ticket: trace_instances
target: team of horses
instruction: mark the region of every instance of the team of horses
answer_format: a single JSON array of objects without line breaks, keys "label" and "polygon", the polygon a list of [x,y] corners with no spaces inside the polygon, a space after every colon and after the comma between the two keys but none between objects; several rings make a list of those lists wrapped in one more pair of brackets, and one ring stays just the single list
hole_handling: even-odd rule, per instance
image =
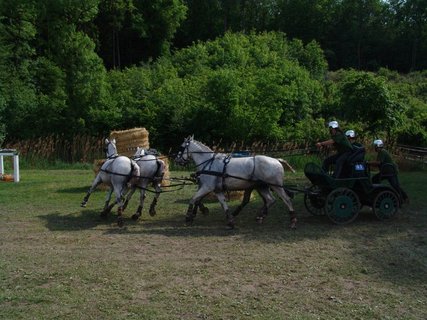
[{"label": "team of horses", "polygon": [[[195,177],[198,185],[198,189],[189,202],[185,220],[187,224],[192,224],[198,209],[208,211],[202,202],[203,198],[210,193],[214,193],[221,205],[227,220],[227,227],[231,229],[235,228],[235,218],[238,214],[249,201],[252,191],[257,191],[263,201],[263,205],[257,216],[257,221],[261,223],[267,217],[268,209],[276,202],[272,192],[273,190],[288,208],[291,228],[296,228],[297,220],[291,200],[283,186],[284,168],[286,161],[262,155],[243,157],[234,157],[228,154],[217,153],[199,141],[195,140],[193,136],[189,136],[182,143],[175,158],[176,163],[184,165],[193,160],[196,167]],[[83,201],[80,206],[85,207],[91,194],[99,184],[104,183],[110,186],[101,216],[106,216],[116,203],[118,207],[118,215],[117,222],[119,226],[123,226],[123,212],[137,188],[140,189],[140,201],[137,211],[131,218],[136,220],[141,216],[145,197],[145,192],[150,184],[154,188],[155,196],[149,210],[149,215],[156,215],[155,207],[161,192],[161,184],[165,170],[165,163],[156,155],[150,154],[139,146],[133,158],[118,155],[115,140],[106,140],[106,160],[102,165]],[[244,191],[242,203],[231,213],[227,204],[225,193],[234,190]],[[113,191],[115,195],[115,201],[110,203]]]}]

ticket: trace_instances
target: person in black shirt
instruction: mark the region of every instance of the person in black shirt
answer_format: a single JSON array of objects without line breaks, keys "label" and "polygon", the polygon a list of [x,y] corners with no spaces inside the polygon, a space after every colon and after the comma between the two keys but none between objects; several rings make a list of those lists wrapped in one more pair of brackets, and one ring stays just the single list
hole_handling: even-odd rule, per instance
[{"label": "person in black shirt", "polygon": [[387,180],[390,184],[400,195],[402,199],[405,203],[409,203],[409,198],[405,191],[401,188],[398,177],[398,169],[397,164],[393,161],[391,156],[384,148],[384,142],[380,139],[378,139],[373,142],[377,156],[376,161],[369,162],[370,165],[377,165],[379,168],[379,173],[378,173],[372,177],[372,183],[379,183],[383,180]]},{"label": "person in black shirt", "polygon": [[343,132],[339,127],[338,121],[332,121],[328,123],[331,139],[317,143],[316,146],[320,148],[324,146],[333,146],[337,149],[337,153],[325,159],[323,163],[322,168],[325,172],[329,172],[329,167],[333,164],[335,164],[335,169],[332,176],[339,179],[345,162],[353,150],[352,146]]}]

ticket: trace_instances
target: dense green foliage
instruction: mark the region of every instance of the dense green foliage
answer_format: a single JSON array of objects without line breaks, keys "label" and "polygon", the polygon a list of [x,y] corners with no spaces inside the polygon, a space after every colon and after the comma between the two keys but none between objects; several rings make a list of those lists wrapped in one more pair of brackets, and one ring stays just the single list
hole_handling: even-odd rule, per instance
[{"label": "dense green foliage", "polygon": [[[0,0],[0,142],[52,135],[71,139],[77,134],[106,135],[110,130],[144,126],[149,130],[152,144],[163,151],[176,146],[183,136],[193,133],[201,140],[211,142],[270,140],[319,139],[326,135],[325,122],[333,118],[340,120],[344,127],[352,127],[366,137],[380,136],[408,144],[427,144],[426,116],[427,112],[427,74],[421,70],[427,66],[426,5],[421,1],[342,1],[330,0],[308,1],[235,1],[213,0],[205,1],[171,0],[167,1],[105,0],[54,1],[28,0]],[[402,75],[380,66],[412,73]]]}]

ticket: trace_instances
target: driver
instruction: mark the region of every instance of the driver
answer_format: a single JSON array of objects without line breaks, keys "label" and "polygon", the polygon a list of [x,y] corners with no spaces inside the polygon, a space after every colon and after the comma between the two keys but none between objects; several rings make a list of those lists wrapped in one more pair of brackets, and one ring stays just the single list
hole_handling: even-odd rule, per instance
[{"label": "driver", "polygon": [[336,148],[337,152],[333,155],[327,158],[323,162],[322,169],[328,173],[330,165],[335,164],[335,169],[332,176],[335,178],[339,178],[341,174],[344,164],[348,157],[353,151],[353,147],[346,136],[340,128],[337,121],[331,121],[328,125],[331,137],[331,139],[316,143],[316,147],[320,148],[324,146],[330,146],[332,145]]}]

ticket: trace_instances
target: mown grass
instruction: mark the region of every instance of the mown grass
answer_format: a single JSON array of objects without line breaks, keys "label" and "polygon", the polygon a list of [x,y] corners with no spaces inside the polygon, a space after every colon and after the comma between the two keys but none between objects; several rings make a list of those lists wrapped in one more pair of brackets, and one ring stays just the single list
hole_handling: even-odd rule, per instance
[{"label": "mown grass", "polygon": [[[188,199],[195,190],[194,186],[161,195],[155,217],[148,216],[147,210],[153,194],[148,194],[142,220],[134,222],[129,218],[138,205],[136,196],[125,213],[125,228],[116,227],[115,214],[104,220],[99,217],[105,195],[104,191],[94,192],[86,209],[79,205],[93,177],[92,170],[22,170],[20,183],[0,183],[0,319],[295,319],[425,319],[427,315],[427,213],[425,209],[426,192],[424,186],[427,176],[426,172],[401,173],[402,184],[411,196],[411,204],[405,207],[392,222],[378,222],[368,209],[364,209],[356,221],[346,226],[334,226],[324,217],[314,217],[305,211],[301,194],[295,197],[295,206],[299,215],[299,227],[295,232],[287,229],[288,216],[282,203],[277,202],[264,225],[256,225],[255,216],[262,202],[256,195],[237,219],[237,229],[226,231],[224,216],[218,203],[208,201],[209,215],[198,215],[192,228],[184,226],[184,217]],[[288,174],[291,184],[303,185],[307,183],[301,175]],[[188,172],[175,172],[172,176],[187,176]]]}]

